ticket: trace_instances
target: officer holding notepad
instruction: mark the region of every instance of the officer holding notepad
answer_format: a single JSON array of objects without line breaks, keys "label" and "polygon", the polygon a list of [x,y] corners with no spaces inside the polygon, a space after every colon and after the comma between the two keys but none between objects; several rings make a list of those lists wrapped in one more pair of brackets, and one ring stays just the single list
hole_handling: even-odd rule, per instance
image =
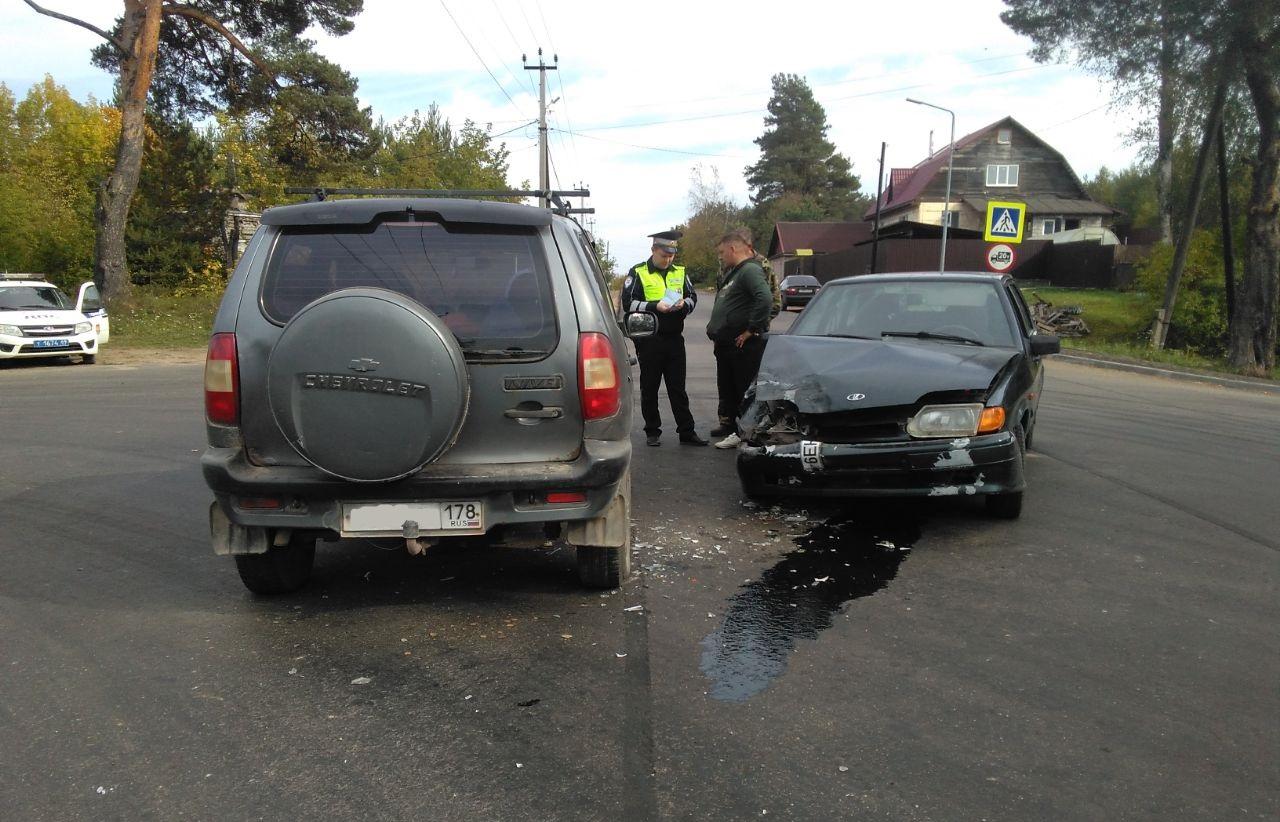
[{"label": "officer holding notepad", "polygon": [[661,420],[658,401],[659,384],[665,381],[680,443],[705,447],[707,441],[696,434],[686,389],[686,356],[683,335],[685,319],[696,306],[697,294],[686,277],[684,268],[673,263],[682,232],[671,230],[650,235],[653,240],[650,258],[632,267],[626,275],[620,297],[621,306],[627,313],[648,312],[657,316],[657,332],[654,336],[634,340],[640,371],[641,405],[647,446],[661,446]]}]

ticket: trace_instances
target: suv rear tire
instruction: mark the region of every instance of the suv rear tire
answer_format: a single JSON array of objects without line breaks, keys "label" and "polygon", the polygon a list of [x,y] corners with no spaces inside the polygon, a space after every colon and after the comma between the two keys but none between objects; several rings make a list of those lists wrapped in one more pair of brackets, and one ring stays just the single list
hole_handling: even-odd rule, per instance
[{"label": "suv rear tire", "polygon": [[96,363],[96,354],[82,354],[81,357],[81,364],[91,365]]},{"label": "suv rear tire", "polygon": [[293,592],[303,587],[309,580],[313,568],[316,543],[315,537],[302,537],[294,535],[290,540],[289,545],[282,547],[272,547],[264,554],[241,554],[234,557],[241,580],[248,590],[257,595],[273,595]]},{"label": "suv rear tire", "polygon": [[576,544],[577,568],[580,582],[583,586],[598,589],[620,587],[631,575],[631,563],[632,531],[630,521],[631,484],[629,470],[618,488],[617,496],[602,519],[592,528],[586,530],[585,534],[600,534],[611,530],[605,522],[616,522],[616,526],[624,529],[623,545],[619,547]]},{"label": "suv rear tire", "polygon": [[630,557],[631,541],[629,531],[627,541],[623,547],[577,546],[577,566],[580,583],[587,587],[594,588],[618,588],[630,575]]}]

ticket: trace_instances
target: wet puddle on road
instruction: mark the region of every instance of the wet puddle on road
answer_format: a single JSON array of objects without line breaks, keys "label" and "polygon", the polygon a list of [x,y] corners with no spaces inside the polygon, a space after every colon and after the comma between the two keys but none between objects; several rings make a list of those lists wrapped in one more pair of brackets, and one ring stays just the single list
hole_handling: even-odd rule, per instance
[{"label": "wet puddle on road", "polygon": [[833,617],[849,601],[871,595],[888,585],[921,533],[915,523],[860,517],[856,519],[833,518],[794,538],[797,546],[758,578],[746,584],[730,599],[721,626],[702,640],[701,671],[712,681],[707,693],[716,700],[741,702],[762,691],[786,671],[789,655],[799,639],[815,640],[820,632],[832,626]]}]

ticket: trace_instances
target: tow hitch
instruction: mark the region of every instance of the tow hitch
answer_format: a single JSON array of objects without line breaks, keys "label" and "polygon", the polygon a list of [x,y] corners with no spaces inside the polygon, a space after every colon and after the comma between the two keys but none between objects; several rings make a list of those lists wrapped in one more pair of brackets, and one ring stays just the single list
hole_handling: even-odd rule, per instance
[{"label": "tow hitch", "polygon": [[424,537],[420,536],[418,522],[411,520],[406,520],[402,526],[402,535],[405,541],[405,547],[410,555],[420,555],[425,553],[426,549],[438,543],[438,538]]}]

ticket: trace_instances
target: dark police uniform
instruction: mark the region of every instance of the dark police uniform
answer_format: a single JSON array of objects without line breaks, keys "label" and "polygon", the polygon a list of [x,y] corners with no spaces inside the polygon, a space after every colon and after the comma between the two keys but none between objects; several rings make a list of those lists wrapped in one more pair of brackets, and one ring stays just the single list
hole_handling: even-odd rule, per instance
[{"label": "dark police uniform", "polygon": [[[645,432],[653,445],[661,432],[658,393],[660,383],[665,380],[672,411],[681,441],[697,444],[694,423],[686,390],[686,354],[683,336],[685,319],[696,306],[698,296],[686,276],[683,267],[672,264],[665,271],[656,267],[651,258],[632,267],[624,281],[620,299],[623,310],[629,313],[643,312],[652,313],[657,319],[657,332],[654,336],[633,340],[640,368],[641,404]],[[669,291],[680,294],[685,302],[680,309],[659,313],[657,305]]]}]

